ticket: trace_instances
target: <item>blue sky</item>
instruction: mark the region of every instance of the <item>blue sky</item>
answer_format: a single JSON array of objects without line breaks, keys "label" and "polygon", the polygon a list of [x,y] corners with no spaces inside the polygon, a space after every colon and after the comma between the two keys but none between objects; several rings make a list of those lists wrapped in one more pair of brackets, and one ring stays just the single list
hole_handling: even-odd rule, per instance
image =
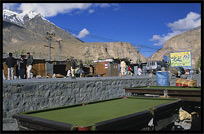
[{"label": "blue sky", "polygon": [[141,45],[140,52],[146,57],[148,57],[161,48],[162,48],[165,41],[176,35],[180,34],[193,28],[200,26],[201,22],[201,3],[99,3],[67,3],[61,4],[53,3],[55,4],[43,3],[30,3],[26,4],[24,3],[20,4],[10,3],[8,4],[4,4],[3,7],[4,8],[19,12],[26,11],[33,11],[41,14],[47,19],[52,22],[56,25],[66,30],[71,33],[85,42],[109,42],[116,41],[129,42],[137,48]]}]

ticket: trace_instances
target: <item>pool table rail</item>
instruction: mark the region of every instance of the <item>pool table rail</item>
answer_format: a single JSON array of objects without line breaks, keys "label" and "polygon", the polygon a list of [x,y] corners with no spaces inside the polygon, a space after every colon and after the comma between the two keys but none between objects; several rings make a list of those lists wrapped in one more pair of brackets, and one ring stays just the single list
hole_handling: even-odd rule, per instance
[{"label": "pool table rail", "polygon": [[[187,88],[185,91],[185,88],[181,87],[183,89],[179,90],[179,87],[173,87],[171,88],[173,89],[169,89],[172,87],[158,87],[159,88],[153,87],[149,88],[145,87],[132,87],[128,88],[125,88],[125,92],[127,92],[134,93],[139,95],[150,94],[163,95],[163,97],[166,91],[168,97],[171,98],[177,98],[182,99],[186,101],[199,101],[197,102],[201,101],[201,90],[198,90],[201,88]],[[194,90],[195,89],[197,90]]]},{"label": "pool table rail", "polygon": [[151,107],[150,110],[154,116],[153,125],[154,123],[154,130],[156,131],[164,129],[165,127],[173,125],[176,120],[175,115],[178,115],[180,106],[181,106],[182,102],[182,100],[180,99],[172,102],[171,102],[163,104],[156,106],[155,105],[152,109]]},{"label": "pool table rail", "polygon": [[145,111],[140,112],[129,115],[124,116],[109,120],[101,122],[95,124],[96,130],[103,130],[108,131],[106,130],[117,131],[121,131],[129,130],[127,131],[134,130],[138,130],[138,131],[148,126],[149,121],[153,118],[153,116],[149,110],[145,110]]},{"label": "pool table rail", "polygon": [[[12,117],[17,119],[19,123],[18,125],[21,126],[26,127],[30,129],[42,131],[43,130],[54,131],[58,130],[63,131],[73,131],[75,127],[71,124],[58,122],[50,120],[38,118],[39,117],[34,117],[21,114],[16,114],[12,116]],[[47,125],[48,124],[50,125]]]}]

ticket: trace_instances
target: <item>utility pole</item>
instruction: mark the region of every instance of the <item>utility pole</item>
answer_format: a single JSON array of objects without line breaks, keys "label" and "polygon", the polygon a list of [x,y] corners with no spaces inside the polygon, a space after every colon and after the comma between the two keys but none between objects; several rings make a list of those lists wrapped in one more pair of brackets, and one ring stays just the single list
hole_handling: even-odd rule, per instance
[{"label": "utility pole", "polygon": [[60,39],[58,39],[54,42],[58,42],[58,62],[60,60],[60,56],[61,48],[60,42],[63,40],[59,38]]},{"label": "utility pole", "polygon": [[53,47],[51,47],[51,42],[53,37],[55,37],[55,35],[52,31],[52,33],[47,32],[46,34],[46,38],[49,42],[49,46],[44,45],[46,46],[44,47],[49,47],[49,53],[48,51],[49,55],[48,59],[51,60],[51,48],[55,48]]}]

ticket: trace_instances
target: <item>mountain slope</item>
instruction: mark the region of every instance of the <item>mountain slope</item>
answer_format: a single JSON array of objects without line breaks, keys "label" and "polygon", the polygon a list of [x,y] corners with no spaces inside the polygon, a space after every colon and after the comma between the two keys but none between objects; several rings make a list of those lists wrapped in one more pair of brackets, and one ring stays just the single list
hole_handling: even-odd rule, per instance
[{"label": "mountain slope", "polygon": [[[18,34],[19,38],[21,38],[21,41],[29,41],[29,39],[32,38],[33,35],[38,35],[38,39],[40,40],[44,40],[45,37],[47,32],[54,32],[57,36],[57,38],[59,38],[63,40],[66,39],[71,40],[77,42],[82,42],[82,41],[70,34],[64,30],[59,28],[49,21],[44,18],[39,14],[32,12],[25,13],[27,12],[20,13],[16,13],[5,9],[3,11],[3,34],[7,34],[6,32],[10,32],[11,33],[10,36],[12,35],[12,31],[9,31],[8,23],[10,24],[14,24],[17,26],[23,27],[25,32],[27,29],[27,35],[25,38],[24,34],[22,35],[20,31],[17,30],[19,27],[14,31],[18,32],[15,34]],[[5,32],[4,28],[7,28]],[[29,36],[31,37],[29,38],[27,38]],[[14,26],[13,29],[11,30],[14,30]],[[7,42],[9,43],[8,39]],[[14,36],[13,38],[15,38]],[[18,40],[17,38],[16,40]],[[13,43],[12,41],[11,43]]]},{"label": "mountain slope", "polygon": [[96,43],[85,43],[80,40],[64,30],[56,26],[52,23],[44,18],[40,15],[32,12],[28,13],[20,13],[20,14],[6,10],[4,10],[3,32],[3,52],[6,57],[8,52],[13,52],[15,56],[19,57],[19,55],[24,54],[28,51],[35,56],[33,58],[43,58],[48,59],[48,47],[44,46],[49,44],[45,37],[47,32],[54,32],[56,36],[51,43],[53,48],[51,51],[52,56],[52,60],[56,60],[58,53],[58,43],[54,41],[58,38],[62,39],[61,43],[61,59],[64,60],[68,57],[73,57],[84,61],[91,60],[95,60],[109,58],[126,58],[131,59],[136,63],[138,55],[142,61],[146,61],[146,58],[142,55],[139,52],[136,48],[129,43],[121,42]]},{"label": "mountain slope", "polygon": [[178,51],[186,51],[191,50],[192,54],[192,65],[195,69],[199,56],[200,58],[201,52],[201,27],[197,27],[197,28],[191,30],[176,36],[168,40],[167,40],[162,49],[161,49],[155,53],[149,58],[148,59],[149,61],[156,60],[162,60],[164,54],[165,55],[169,56],[169,52]]}]

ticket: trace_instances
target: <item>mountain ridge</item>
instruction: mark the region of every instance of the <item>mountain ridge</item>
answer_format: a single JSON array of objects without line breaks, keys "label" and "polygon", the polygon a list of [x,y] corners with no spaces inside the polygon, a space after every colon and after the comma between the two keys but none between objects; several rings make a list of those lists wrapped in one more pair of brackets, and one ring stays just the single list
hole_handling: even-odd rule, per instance
[{"label": "mountain ridge", "polygon": [[196,64],[198,60],[199,56],[201,56],[201,26],[200,26],[188,31],[187,31],[183,33],[173,37],[165,42],[164,47],[159,50],[153,54],[153,55],[148,58],[148,61],[156,60],[162,60],[163,56],[161,55],[169,56],[170,51],[171,52],[178,51],[187,51],[191,50],[192,54],[192,64],[193,68],[196,68]]},{"label": "mountain ridge", "polygon": [[[18,25],[19,23],[15,24],[7,19],[3,21],[3,52],[5,56],[8,52],[12,52],[16,55],[19,55],[29,51],[34,55],[34,58],[43,58],[48,59],[48,48],[45,47],[45,45],[48,45],[48,40],[46,40],[46,32],[54,32],[56,36],[52,42],[52,46],[55,48],[51,50],[52,60],[57,59],[58,49],[57,42],[54,42],[58,39],[63,40],[60,42],[61,46],[61,59],[65,59],[68,57],[73,57],[79,59],[83,61],[88,60],[96,60],[104,58],[126,58],[130,59],[135,62],[137,61],[137,57],[139,54],[142,61],[146,61],[146,58],[142,55],[139,52],[134,46],[129,43],[125,42],[106,42],[94,43],[84,42],[72,35],[66,31],[58,27],[54,24],[44,18],[40,15],[33,15],[32,18],[29,18],[29,15],[21,16],[21,21],[23,17],[23,22]],[[18,18],[17,14],[15,15],[11,15],[10,19],[17,20],[14,18]],[[20,21],[15,21],[18,22]]]}]

